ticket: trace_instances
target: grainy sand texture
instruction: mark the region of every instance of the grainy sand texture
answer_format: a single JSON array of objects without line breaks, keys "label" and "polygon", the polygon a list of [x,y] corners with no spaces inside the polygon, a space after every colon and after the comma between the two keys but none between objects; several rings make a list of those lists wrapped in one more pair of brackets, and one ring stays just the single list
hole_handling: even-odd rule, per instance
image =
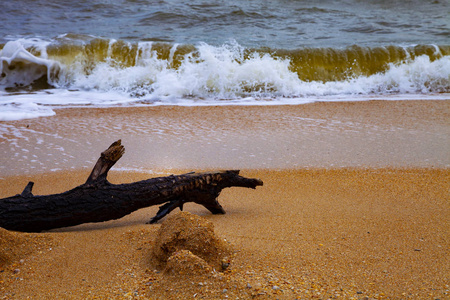
[{"label": "grainy sand texture", "polygon": [[[251,114],[249,108],[218,107],[210,108],[169,108],[166,116],[163,108],[136,108],[59,110],[55,117],[1,123],[10,133],[3,135],[1,148],[14,159],[2,158],[3,169],[0,184],[0,197],[8,197],[21,192],[29,180],[34,181],[34,195],[59,193],[84,183],[100,153],[121,133],[127,150],[122,160],[110,172],[108,179],[113,183],[131,182],[157,176],[230,167],[241,169],[242,176],[262,179],[265,185],[256,189],[232,188],[224,190],[218,199],[226,211],[226,215],[213,215],[203,207],[190,203],[185,205],[183,215],[176,211],[155,225],[144,224],[159,210],[156,206],[139,210],[121,219],[100,223],[92,223],[40,233],[21,233],[0,230],[0,299],[331,299],[450,299],[450,195],[449,148],[442,149],[449,141],[449,102],[437,101],[428,106],[425,101],[399,102],[345,103],[318,104],[313,106],[259,107]],[[138,171],[137,161],[150,159],[151,144],[136,127],[147,125],[141,115],[158,120],[174,118],[170,124],[179,124],[159,137],[147,131],[157,141],[156,156],[163,157],[159,146],[177,143],[191,149],[199,139],[205,162],[198,158],[164,168],[164,161],[153,160]],[[228,252],[213,263],[196,252],[195,247],[181,250],[171,255],[169,267],[154,260],[160,234],[170,236],[170,231],[161,233],[162,223],[192,217],[193,223],[185,222],[178,226],[185,234],[204,227],[203,233],[195,236],[197,243],[212,251]],[[312,148],[283,150],[282,139],[288,147],[297,145],[294,138],[311,141]],[[217,241],[227,251],[207,248],[211,240]],[[331,147],[321,164],[320,144]],[[310,120],[299,125],[291,120],[294,115]],[[238,150],[248,147],[252,153],[242,159]],[[57,158],[46,163],[42,154],[47,151]],[[50,171],[55,160],[61,160],[60,170]],[[284,159],[294,161],[298,165],[276,163]],[[229,151],[221,152],[219,145],[225,141]],[[183,152],[167,148],[167,155]],[[275,159],[263,166],[263,157]],[[28,158],[14,158],[15,151]],[[114,124],[122,124],[122,129],[111,129]],[[36,166],[27,173],[21,172],[27,167]],[[251,142],[253,136],[259,136],[262,140]],[[199,114],[205,115],[203,121],[196,120]],[[14,132],[23,134],[13,141]],[[407,156],[400,161],[396,159],[403,153]],[[67,123],[81,126],[69,129]],[[294,160],[303,153],[307,158]],[[254,154],[261,162],[251,161]],[[353,152],[355,144],[362,152]],[[33,158],[33,149],[41,154]],[[211,158],[214,149],[220,154]],[[199,131],[209,137],[196,136]],[[39,172],[39,161],[45,167]],[[65,144],[65,151],[56,147]],[[316,123],[320,116],[324,124]],[[127,171],[127,163],[134,167]]]}]

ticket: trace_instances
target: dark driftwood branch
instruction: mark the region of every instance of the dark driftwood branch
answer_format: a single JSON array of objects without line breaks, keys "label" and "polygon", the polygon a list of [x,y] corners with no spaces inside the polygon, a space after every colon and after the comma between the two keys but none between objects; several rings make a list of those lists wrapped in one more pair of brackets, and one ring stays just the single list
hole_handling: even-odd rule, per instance
[{"label": "dark driftwood branch", "polygon": [[154,223],[178,207],[182,209],[185,202],[193,202],[202,205],[214,214],[225,214],[224,210],[217,199],[222,189],[229,187],[241,187],[254,188],[263,184],[261,180],[242,177],[237,170],[202,173],[189,173],[181,175],[155,178],[128,184],[112,184],[107,181],[107,174],[111,167],[120,159],[124,152],[124,148],[119,140],[102,153],[86,183],[64,193],[41,196],[34,196],[32,192],[33,182],[29,182],[22,193],[12,197],[0,199],[0,227],[10,230],[34,232],[76,225],[89,222],[101,222],[120,218],[132,212],[145,207],[162,204],[156,216],[148,222]]},{"label": "dark driftwood branch", "polygon": [[101,155],[93,169],[85,184],[89,185],[97,183],[103,183],[107,181],[107,173],[116,162],[121,158],[125,151],[125,147],[121,145],[121,140],[119,140],[111,144],[109,148],[102,152]]}]

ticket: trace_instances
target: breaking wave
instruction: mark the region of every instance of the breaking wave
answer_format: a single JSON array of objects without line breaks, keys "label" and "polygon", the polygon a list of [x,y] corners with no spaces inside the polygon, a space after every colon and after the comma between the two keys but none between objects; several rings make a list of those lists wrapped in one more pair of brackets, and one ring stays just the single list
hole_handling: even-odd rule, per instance
[{"label": "breaking wave", "polygon": [[342,49],[328,48],[305,48],[294,50],[272,49],[268,48],[254,49],[245,48],[233,41],[220,46],[214,46],[203,43],[196,45],[185,45],[151,42],[132,43],[119,40],[110,40],[87,36],[63,35],[52,41],[20,39],[1,45],[0,60],[0,87],[2,112],[0,120],[9,119],[3,112],[9,111],[9,118],[13,118],[15,111],[31,110],[31,114],[49,115],[53,112],[48,105],[108,105],[154,103],[182,104],[188,102],[195,105],[221,103],[257,103],[266,102],[279,103],[287,102],[292,103],[313,100],[327,100],[326,97],[343,98],[380,96],[384,97],[408,95],[440,95],[450,93],[450,46],[423,45],[407,46],[366,47],[354,46]]}]

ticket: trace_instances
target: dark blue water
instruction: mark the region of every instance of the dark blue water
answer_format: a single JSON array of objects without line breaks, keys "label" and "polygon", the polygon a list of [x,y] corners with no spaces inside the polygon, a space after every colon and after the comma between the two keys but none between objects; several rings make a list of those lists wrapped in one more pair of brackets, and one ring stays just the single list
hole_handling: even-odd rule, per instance
[{"label": "dark blue water", "polygon": [[195,44],[199,42],[205,42],[212,45],[220,45],[232,38],[245,47],[264,47],[291,49],[302,47],[344,47],[354,44],[365,46],[373,46],[395,44],[449,44],[450,30],[450,2],[446,0],[438,1],[418,1],[381,0],[373,1],[345,0],[306,1],[290,0],[207,1],[193,0],[188,1],[180,0],[153,1],[137,0],[82,0],[78,1],[66,0],[5,0],[0,2],[0,43],[20,37],[34,37],[53,38],[59,35],[68,33],[89,35],[133,41],[160,41],[184,44]]},{"label": "dark blue water", "polygon": [[204,1],[163,0],[157,1],[131,0],[3,0],[0,4],[0,121],[53,115],[52,105],[143,105],[164,104],[187,105],[248,104],[297,104],[315,101],[335,101],[385,99],[450,99],[450,1],[404,1],[392,0],[364,1],[354,0],[296,1],[292,0]]}]

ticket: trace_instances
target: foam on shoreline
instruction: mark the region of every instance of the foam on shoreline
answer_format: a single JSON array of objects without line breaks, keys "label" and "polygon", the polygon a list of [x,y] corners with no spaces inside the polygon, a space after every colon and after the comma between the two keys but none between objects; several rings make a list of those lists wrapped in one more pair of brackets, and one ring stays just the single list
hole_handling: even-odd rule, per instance
[{"label": "foam on shoreline", "polygon": [[33,174],[57,170],[91,170],[102,151],[117,139],[121,139],[127,151],[114,168],[136,170],[147,172],[169,169],[206,169],[210,168],[233,169],[274,169],[328,167],[332,168],[347,167],[371,168],[394,167],[408,167],[445,168],[450,165],[449,157],[448,118],[450,111],[450,101],[365,101],[355,102],[316,103],[294,106],[265,106],[255,107],[233,106],[189,107],[138,107],[98,109],[75,108],[58,110],[56,115],[52,117],[0,123],[0,137],[4,146],[0,148],[0,172],[3,176],[21,174]]},{"label": "foam on shoreline", "polygon": [[314,102],[389,100],[406,100],[419,98],[423,100],[450,100],[450,64],[449,47],[433,45],[370,47],[355,46],[344,49],[320,48],[309,48],[293,50],[273,49],[248,49],[233,41],[216,47],[202,42],[197,45],[186,45],[145,42],[133,43],[111,39],[92,38],[88,41],[68,41],[63,38],[50,41],[35,39],[20,39],[6,43],[0,53],[0,120],[15,120],[54,115],[54,107],[69,107],[73,106],[96,107],[172,105],[190,106],[239,105],[293,105]]}]

